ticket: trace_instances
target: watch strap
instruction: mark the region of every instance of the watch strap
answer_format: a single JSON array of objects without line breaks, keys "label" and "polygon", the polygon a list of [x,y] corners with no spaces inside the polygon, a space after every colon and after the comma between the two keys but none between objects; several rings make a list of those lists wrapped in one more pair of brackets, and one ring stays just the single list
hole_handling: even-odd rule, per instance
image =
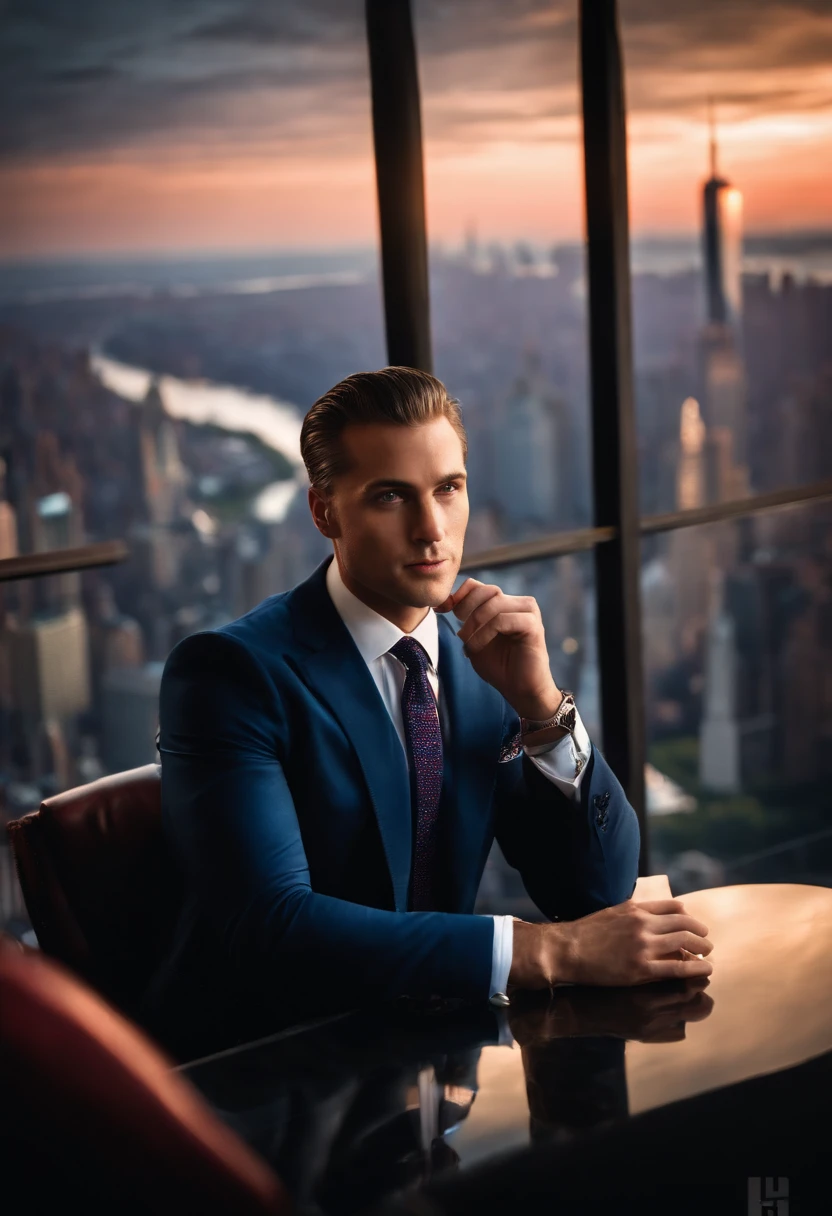
[{"label": "watch strap", "polygon": [[521,718],[521,730],[501,749],[500,762],[504,763],[515,759],[523,750],[525,740],[527,735],[557,726],[570,734],[574,732],[577,715],[577,710],[574,695],[571,691],[563,690],[561,702],[556,712],[551,718],[541,721],[532,720]]},{"label": "watch strap", "polygon": [[557,726],[570,734],[574,732],[577,715],[577,709],[574,695],[571,691],[562,690],[562,699],[554,715],[544,721],[521,718],[521,735],[545,730]]}]

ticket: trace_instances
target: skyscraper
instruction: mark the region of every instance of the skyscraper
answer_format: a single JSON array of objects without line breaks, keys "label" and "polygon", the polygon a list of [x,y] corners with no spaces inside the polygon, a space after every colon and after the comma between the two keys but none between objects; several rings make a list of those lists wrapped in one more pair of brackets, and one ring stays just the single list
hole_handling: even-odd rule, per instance
[{"label": "skyscraper", "polygon": [[710,175],[703,187],[703,253],[705,300],[705,316],[700,338],[700,377],[699,394],[709,438],[723,431],[722,449],[727,455],[731,477],[710,478],[709,496],[713,502],[747,492],[747,381],[742,349],[741,321],[742,307],[742,194],[718,173],[715,128],[711,111]]},{"label": "skyscraper", "polygon": [[[79,508],[66,491],[55,491],[36,498],[33,505],[32,522],[32,533],[35,551],[43,552],[82,545],[84,538],[83,525]],[[81,577],[79,571],[69,571],[43,581],[38,585],[36,601],[41,611],[56,612],[79,604],[81,595]]]},{"label": "skyscraper", "polygon": [[158,722],[158,706],[163,662],[149,662],[139,668],[115,669],[105,674],[102,688],[103,758],[109,772],[116,772],[140,766],[158,759],[155,744],[155,739]]},{"label": "skyscraper", "polygon": [[715,792],[736,793],[741,789],[740,737],[737,716],[737,660],[734,618],[725,608],[722,575],[715,574],[712,581],[712,604],[706,642],[706,664],[702,722],[700,730],[699,774],[702,787]]},{"label": "skyscraper", "polygon": [[70,717],[90,708],[90,689],[87,622],[82,607],[75,605],[60,612],[39,614],[26,623],[15,627],[11,652],[14,700],[20,711],[34,722],[45,719]]},{"label": "skyscraper", "polygon": [[705,427],[700,415],[699,403],[693,397],[688,397],[682,404],[680,412],[679,443],[679,456],[677,476],[677,509],[682,510],[696,509],[704,505],[705,497],[705,472],[703,454],[705,439]]},{"label": "skyscraper", "polygon": [[711,324],[736,326],[741,313],[742,209],[743,201],[741,192],[718,173],[716,136],[713,111],[711,107],[710,175],[703,188],[703,260],[705,268],[706,308],[706,321]]},{"label": "skyscraper", "polygon": [[6,467],[5,462],[0,456],[0,560],[16,556],[18,552],[16,514],[10,502],[6,501]]},{"label": "skyscraper", "polygon": [[[682,653],[695,647],[695,640],[705,627],[708,614],[708,592],[705,574],[712,564],[712,536],[707,528],[696,527],[680,529],[670,534],[667,552],[668,569],[675,592],[672,623],[668,621],[673,647]],[[693,510],[704,506],[707,490],[706,429],[701,417],[699,405],[695,398],[689,397],[681,404],[679,424],[676,506],[678,510]]]},{"label": "skyscraper", "polygon": [[569,484],[572,456],[566,411],[563,403],[543,374],[540,357],[535,350],[528,349],[524,357],[524,366],[503,406],[503,422],[496,451],[497,498],[510,525],[531,524],[550,527],[556,522],[562,525],[569,515]]}]

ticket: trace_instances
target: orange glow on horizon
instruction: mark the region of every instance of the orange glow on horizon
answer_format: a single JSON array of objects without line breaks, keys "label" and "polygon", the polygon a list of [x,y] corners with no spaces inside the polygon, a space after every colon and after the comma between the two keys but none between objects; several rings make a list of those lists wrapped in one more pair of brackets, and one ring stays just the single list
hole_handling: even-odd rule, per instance
[{"label": "orange glow on horizon", "polygon": [[[172,133],[94,156],[24,157],[0,166],[0,257],[128,252],[333,247],[376,243],[377,219],[369,112],[357,107],[348,130],[329,129],[319,114],[293,142],[264,129],[216,132]],[[827,69],[772,68],[765,74],[724,64],[710,74],[698,65],[693,47],[689,72],[674,74],[662,65],[628,71],[630,220],[633,235],[695,233],[701,223],[701,186],[707,172],[708,138],[704,100],[708,92],[752,98],[718,115],[719,171],[743,194],[745,230],[761,232],[832,228],[832,73]],[[461,61],[443,65],[459,69],[460,86],[431,66],[423,83],[426,192],[430,239],[457,245],[472,224],[481,240],[558,242],[581,239],[583,228],[583,168],[576,78],[545,89],[533,81],[528,87],[495,89],[481,70],[483,51],[472,52],[466,78]],[[767,95],[780,110],[765,111]]]}]

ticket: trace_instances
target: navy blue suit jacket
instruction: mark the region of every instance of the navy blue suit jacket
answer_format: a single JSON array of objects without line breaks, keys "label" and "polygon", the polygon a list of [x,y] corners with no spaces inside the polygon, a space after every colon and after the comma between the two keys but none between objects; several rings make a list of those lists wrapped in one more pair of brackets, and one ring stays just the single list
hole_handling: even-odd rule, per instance
[{"label": "navy blue suit jacket", "polygon": [[637,819],[615,777],[596,748],[581,786],[580,801],[569,801],[523,756],[500,764],[500,748],[519,728],[517,716],[500,694],[475,674],[447,617],[438,618],[445,766],[441,811],[444,911],[407,912],[412,845],[409,775],[403,748],[368,668],[333,605],[325,586],[326,562],[294,590],[270,598],[224,627],[188,636],[170,653],[163,676],[160,699],[163,825],[184,872],[187,895],[173,950],[154,985],[151,1005],[162,1006],[184,992],[268,994],[299,1015],[403,995],[487,999],[492,965],[492,920],[472,913],[484,865],[495,836],[538,907],[549,918],[572,919],[629,898],[635,885],[639,839]]}]

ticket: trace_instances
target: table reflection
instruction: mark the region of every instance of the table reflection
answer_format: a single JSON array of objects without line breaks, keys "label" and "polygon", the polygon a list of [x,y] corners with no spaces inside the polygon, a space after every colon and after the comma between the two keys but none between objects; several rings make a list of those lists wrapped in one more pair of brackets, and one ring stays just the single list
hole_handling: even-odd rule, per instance
[{"label": "table reflection", "polygon": [[418,1187],[444,1173],[509,1148],[546,1138],[564,1140],[628,1115],[623,1043],[628,1038],[662,1041],[683,1035],[686,1022],[707,1017],[712,1003],[700,984],[665,984],[642,990],[559,989],[546,1000],[531,998],[507,1011],[399,1008],[374,1015],[360,1014],[188,1067],[186,1071],[229,1124],[274,1165],[300,1205],[314,1203],[328,1213],[358,1212],[388,1194]]},{"label": "table reflection", "polygon": [[[753,1127],[757,1109],[741,1116],[751,1077],[771,1077],[788,1131],[789,1068],[800,1074],[804,1102],[815,1092],[813,1078],[832,1046],[832,952],[832,890],[784,885],[720,889],[684,897],[687,910],[706,923],[715,946],[711,980],[663,983],[630,989],[557,988],[554,994],[514,1001],[509,1009],[399,1006],[361,1012],[233,1050],[184,1069],[221,1115],[277,1169],[300,1207],[330,1213],[358,1213],[390,1196],[448,1187],[456,1176],[474,1179],[511,1149],[554,1152],[578,1164],[589,1137],[604,1137],[611,1155],[621,1140],[621,1162],[636,1160],[640,1122],[649,1127],[650,1152],[668,1117],[683,1122],[704,1101],[708,1126],[715,1126],[722,1108]],[[812,1074],[793,1067],[816,1060]]]},{"label": "table reflection", "polygon": [[629,1114],[624,1045],[627,1039],[657,1044],[684,1040],[687,1023],[707,1019],[714,1005],[706,990],[707,980],[623,990],[563,989],[548,1004],[530,1003],[513,1007],[508,1018],[511,1032],[521,1051],[530,1119],[531,1141],[552,1140],[563,1143],[584,1130],[605,1126]]}]

